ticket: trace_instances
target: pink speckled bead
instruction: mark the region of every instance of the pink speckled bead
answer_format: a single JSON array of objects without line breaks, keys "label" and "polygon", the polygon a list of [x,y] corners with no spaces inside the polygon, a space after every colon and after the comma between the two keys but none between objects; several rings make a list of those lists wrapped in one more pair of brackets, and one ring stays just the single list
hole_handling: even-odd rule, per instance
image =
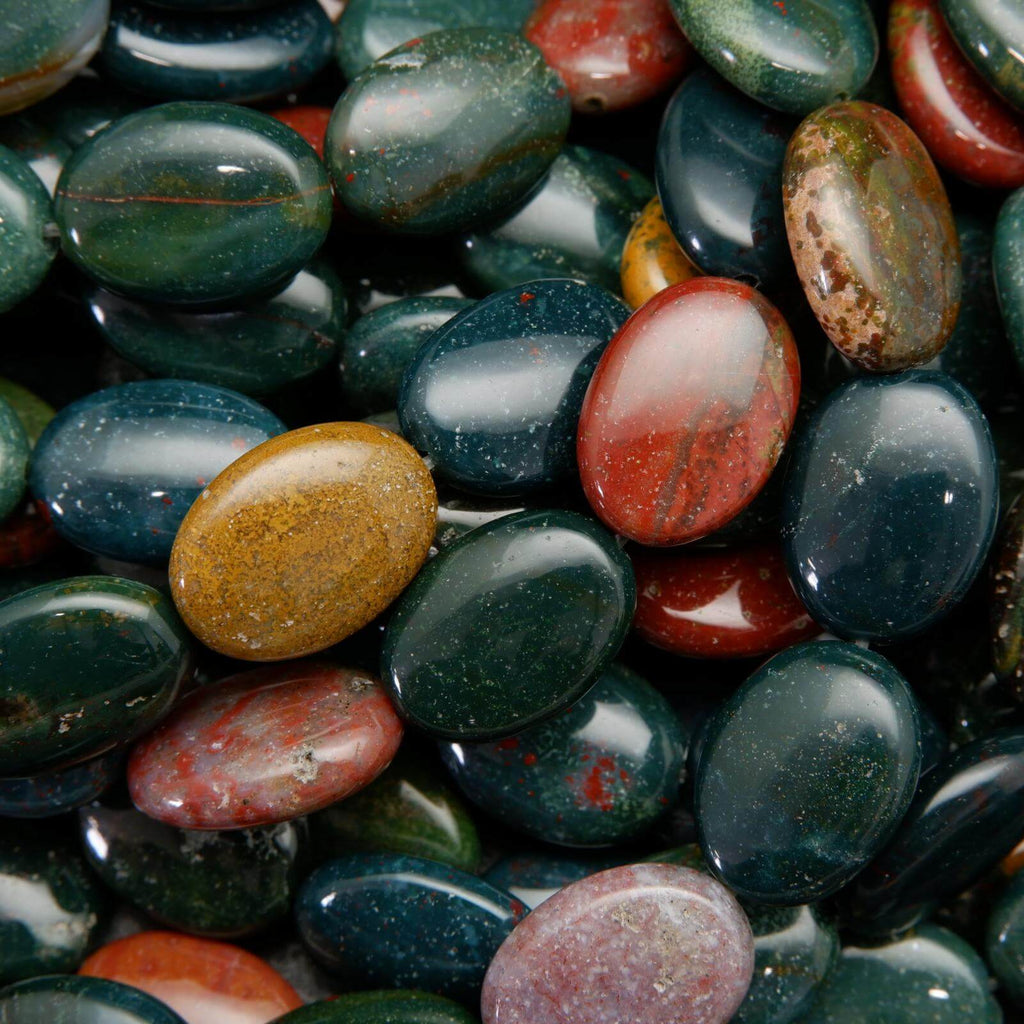
[{"label": "pink speckled bead", "polygon": [[722,1024],[730,1019],[747,993],[754,966],[753,936],[744,912],[732,894],[715,880],[692,869],[663,864],[635,864],[604,871],[567,886],[532,912],[503,943],[487,971],[481,999],[483,1024],[706,1024]]}]

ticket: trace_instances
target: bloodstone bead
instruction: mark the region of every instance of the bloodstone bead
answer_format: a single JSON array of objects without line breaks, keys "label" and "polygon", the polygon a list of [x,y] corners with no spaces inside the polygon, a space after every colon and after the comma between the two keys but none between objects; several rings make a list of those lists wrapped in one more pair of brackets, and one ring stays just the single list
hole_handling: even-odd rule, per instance
[{"label": "bloodstone bead", "polygon": [[579,847],[612,845],[640,835],[665,813],[677,796],[685,757],[685,739],[671,706],[652,686],[624,666],[614,665],[604,672],[592,689],[567,711],[506,739],[486,744],[453,743],[442,748],[444,762],[460,787],[476,805],[499,815],[503,824],[548,842]]},{"label": "bloodstone bead", "polygon": [[[59,843],[47,842],[43,835],[15,839],[15,827],[10,822],[5,827],[5,837],[0,842],[0,891],[3,895],[0,923],[0,985],[44,974],[72,971],[82,962],[95,937],[105,904],[104,896],[85,863],[76,851]],[[0,1020],[8,1021],[0,995]]]},{"label": "bloodstone bead", "polygon": [[3,682],[0,688],[0,776],[24,777],[64,767],[129,743],[152,728],[167,713],[191,668],[189,639],[169,600],[148,586],[122,578],[94,576],[61,580],[35,587],[0,602],[0,634],[3,638]]},{"label": "bloodstone bead", "polygon": [[714,880],[691,869],[662,864],[639,864],[603,871],[566,887],[531,913],[499,950],[487,973],[481,1003],[483,1024],[527,1024],[556,1019],[582,1024],[610,1024],[628,1019],[633,1024],[724,1024],[738,1007],[750,983],[754,959],[752,935],[745,915],[733,896]]},{"label": "bloodstone bead", "polygon": [[95,800],[120,776],[123,765],[123,752],[115,751],[71,767],[25,778],[0,780],[0,817],[32,819],[53,817]]},{"label": "bloodstone bead", "polygon": [[39,1024],[44,1021],[60,1024],[186,1024],[180,1016],[162,1002],[131,986],[91,977],[53,975],[24,981],[0,991],[0,1018],[7,1024]]},{"label": "bloodstone bead", "polygon": [[682,250],[667,224],[660,199],[655,196],[645,207],[633,225],[623,247],[620,274],[621,291],[626,302],[635,309],[659,292],[670,286],[690,279],[700,273]]},{"label": "bloodstone bead", "polygon": [[515,896],[531,911],[567,885],[601,871],[620,866],[631,858],[625,855],[581,853],[569,856],[565,854],[550,854],[545,852],[507,857],[493,865],[483,876],[485,880]]},{"label": "bloodstone bead", "polygon": [[992,664],[999,678],[1014,679],[1018,692],[1024,685],[1024,497],[1018,497],[1007,514],[996,550],[991,590],[991,622]]},{"label": "bloodstone bead", "polygon": [[1015,0],[940,0],[941,11],[951,32],[961,49],[994,89],[1018,109],[1024,110],[1024,15]]},{"label": "bloodstone bead", "polygon": [[638,605],[633,628],[650,643],[680,655],[702,658],[727,658],[763,656],[821,632],[793,591],[778,542],[764,542],[741,547],[679,554],[633,549],[630,553],[637,579]]},{"label": "bloodstone bead", "polygon": [[228,303],[279,289],[310,260],[326,236],[332,209],[330,187],[322,161],[295,132],[265,114],[226,103],[177,102],[151,108],[121,119],[75,150],[59,181],[55,209],[65,254],[79,267],[106,287],[146,301],[199,304]]},{"label": "bloodstone bead", "polygon": [[210,385],[164,380],[130,382],[93,393],[64,408],[47,428],[33,452],[30,485],[37,500],[45,504],[54,527],[67,540],[88,551],[131,562],[166,564],[181,521],[208,482],[245,452],[286,430],[285,424],[259,404],[235,392]]},{"label": "bloodstone bead", "polygon": [[404,44],[367,68],[350,84],[336,106],[328,130],[325,155],[339,198],[355,215],[392,230],[428,234],[464,230],[522,200],[556,158],[568,128],[570,105],[563,85],[535,47],[519,37],[487,28],[442,30]]},{"label": "bloodstone bead", "polygon": [[786,154],[783,191],[786,228],[796,268],[808,300],[825,332],[841,353],[869,371],[894,371],[924,363],[939,352],[954,328],[961,296],[961,263],[953,217],[942,183],[924,146],[903,121],[889,111],[867,102],[841,103],[819,110],[804,120],[791,139]]},{"label": "bloodstone bead", "polygon": [[612,538],[598,523],[577,513],[558,510],[528,511],[504,517],[477,529],[434,557],[403,595],[388,624],[381,657],[382,675],[402,713],[414,724],[436,736],[452,740],[482,740],[508,736],[569,706],[587,691],[614,656],[626,635],[635,605],[635,588],[631,566]]},{"label": "bloodstone bead", "polygon": [[457,315],[419,347],[404,375],[397,407],[404,436],[430,459],[441,477],[464,490],[496,496],[527,494],[569,482],[576,477],[575,441],[580,409],[593,370],[603,350],[630,313],[620,300],[600,287],[570,280],[538,280],[492,295]]},{"label": "bloodstone bead", "polygon": [[998,504],[996,455],[985,418],[969,393],[946,374],[921,370],[885,377],[855,379],[833,391],[807,423],[790,460],[783,513],[783,540],[791,577],[800,597],[815,620],[836,634],[852,639],[895,640],[922,631],[957,604],[981,570],[995,532]]},{"label": "bloodstone bead", "polygon": [[169,932],[150,931],[138,933],[103,946],[86,960],[79,974],[122,983],[149,994],[179,1014],[189,1024],[211,1024],[228,1020],[235,1024],[265,1024],[302,1005],[302,1000],[288,982],[264,961],[239,947]]},{"label": "bloodstone bead", "polygon": [[1012,346],[1018,365],[1024,372],[1024,186],[1006,199],[1000,211],[996,226],[993,254],[994,275],[999,304],[1008,337]]},{"label": "bloodstone bead", "polygon": [[0,522],[6,519],[19,505],[25,490],[26,476],[31,448],[27,434],[16,412],[7,400],[0,396]]},{"label": "bloodstone bead", "polygon": [[874,20],[865,0],[816,0],[791,4],[766,0],[669,0],[676,18],[690,42],[711,66],[749,96],[776,110],[802,116],[830,102],[854,97],[865,85],[874,69],[879,45]]},{"label": "bloodstone bead", "polygon": [[380,990],[367,992],[349,993],[326,1001],[309,1004],[278,1019],[274,1024],[477,1024],[477,1018],[457,1003],[438,995],[414,990]]},{"label": "bloodstone bead", "polygon": [[591,380],[580,416],[577,452],[583,488],[596,513],[611,529],[645,545],[677,545],[703,537],[724,525],[749,504],[768,479],[779,458],[795,418],[800,382],[799,362],[794,337],[776,308],[748,285],[722,278],[701,277],[667,288],[634,313],[606,349]]},{"label": "bloodstone bead", "polygon": [[409,856],[365,854],[332,860],[315,871],[301,887],[295,910],[299,931],[308,948],[324,966],[350,984],[368,987],[419,987],[469,1003],[476,1002],[488,963],[526,911],[519,901],[468,873],[428,860]]},{"label": "bloodstone bead", "polygon": [[51,196],[55,193],[56,184],[64,164],[72,152],[72,147],[62,138],[29,115],[20,114],[0,119],[0,143],[20,155],[33,170]]},{"label": "bloodstone bead", "polygon": [[109,19],[110,0],[4,0],[5,31],[0,44],[0,115],[13,112],[36,103],[65,85],[91,58],[101,43]]},{"label": "bloodstone bead", "polygon": [[628,164],[608,154],[581,146],[569,145],[558,155],[542,184],[522,207],[505,220],[467,235],[461,241],[461,258],[464,269],[479,286],[491,292],[542,278],[571,277],[591,282],[617,292],[620,262],[626,238],[639,211],[655,192],[651,181]]},{"label": "bloodstone bead", "polygon": [[992,995],[985,965],[970,945],[948,930],[927,924],[908,935],[882,945],[861,947],[847,946],[842,952],[839,964],[823,984],[810,1011],[800,1018],[800,1024],[862,1024],[867,1021],[883,1021],[887,1024],[1001,1024],[1004,1016]]},{"label": "bloodstone bead", "polygon": [[317,106],[298,106],[271,110],[269,114],[297,132],[316,152],[318,156],[323,157],[324,147],[327,128],[333,108]]},{"label": "bloodstone bead", "polygon": [[792,279],[792,266],[786,243],[782,197],[782,174],[787,142],[796,125],[794,119],[768,109],[740,93],[707,68],[688,76],[665,109],[657,145],[657,185],[667,222],[687,257],[706,273],[742,279],[754,284],[778,285]]},{"label": "bloodstone bead", "polygon": [[900,674],[881,655],[838,641],[819,641],[792,646],[759,668],[715,714],[706,727],[695,787],[695,810],[703,852],[712,870],[737,894],[758,903],[792,905],[817,901],[835,892],[851,880],[890,839],[914,794],[920,767],[919,729],[915,698]]},{"label": "bloodstone bead", "polygon": [[138,809],[162,822],[181,828],[226,829],[277,823],[318,810],[364,787],[383,771],[395,755],[403,729],[377,680],[365,673],[317,661],[302,661],[244,672],[198,690],[181,702],[163,725],[136,745],[129,760],[127,785]]},{"label": "bloodstone bead", "polygon": [[0,313],[5,312],[35,292],[45,277],[56,252],[56,248],[49,234],[53,217],[50,195],[36,174],[23,158],[5,146],[0,145]]},{"label": "bloodstone bead", "polygon": [[1024,117],[993,91],[960,51],[941,16],[939,0],[898,0],[890,7],[888,31],[894,86],[908,122],[940,165],[976,185],[998,188],[1013,188],[1024,185]]},{"label": "bloodstone bead", "polygon": [[985,954],[988,964],[1004,991],[1018,1007],[1024,1006],[1024,875],[1017,874],[1009,883],[990,914],[986,927]]},{"label": "bloodstone bead", "polygon": [[333,25],[316,0],[290,0],[260,12],[215,13],[208,10],[181,13],[157,12],[144,3],[116,2],[98,62],[104,77],[118,86],[160,100],[211,100],[250,104],[301,89],[331,58],[333,46]]},{"label": "bloodstone bead", "polygon": [[601,113],[629,108],[654,97],[678,79],[686,65],[691,51],[673,18],[667,0],[602,0],[597,6],[589,0],[542,0],[525,27],[525,36],[540,49],[549,65],[555,69],[567,86],[575,110],[585,113]]}]

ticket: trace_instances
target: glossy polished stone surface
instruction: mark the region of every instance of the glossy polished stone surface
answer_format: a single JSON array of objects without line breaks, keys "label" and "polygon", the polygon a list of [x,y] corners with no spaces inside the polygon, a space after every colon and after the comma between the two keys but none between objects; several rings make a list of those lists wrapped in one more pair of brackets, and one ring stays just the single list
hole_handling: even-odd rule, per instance
[{"label": "glossy polished stone surface", "polygon": [[5,1024],[40,1024],[43,1020],[55,1024],[186,1024],[179,1015],[160,1001],[133,987],[93,977],[55,975],[28,980],[0,991],[0,1013]]},{"label": "glossy polished stone surface", "polygon": [[427,234],[466,229],[524,198],[556,158],[568,128],[570,105],[564,87],[533,45],[509,33],[473,28],[439,31],[404,44],[370,66],[351,83],[336,106],[328,131],[325,156],[339,198],[354,215],[391,230]]},{"label": "glossy polished stone surface", "polygon": [[852,639],[892,640],[921,632],[961,600],[982,567],[996,529],[998,504],[996,455],[985,418],[969,393],[947,375],[930,371],[908,371],[898,375],[856,379],[834,390],[822,403],[801,434],[788,468],[783,514],[783,539],[791,580],[814,620],[838,635]]},{"label": "glossy polished stone surface", "polygon": [[110,0],[6,0],[4,17],[11,28],[0,41],[0,116],[34,104],[60,89],[89,61],[100,45],[109,19]]},{"label": "glossy polished stone surface", "polygon": [[63,538],[86,550],[128,562],[165,564],[184,516],[208,483],[243,453],[286,431],[285,424],[261,405],[237,393],[215,386],[182,381],[158,380],[127,383],[93,393],[65,407],[49,425],[34,450],[29,483],[36,499],[46,505],[51,522]]},{"label": "glossy polished stone surface", "polygon": [[296,918],[302,939],[317,959],[343,981],[369,987],[422,988],[472,1004],[477,998],[488,963],[526,911],[519,901],[470,874],[429,860],[409,856],[365,854],[332,860],[318,869],[305,881],[295,905]]},{"label": "glossy polished stone surface", "polygon": [[1012,0],[940,0],[942,13],[951,32],[962,50],[993,88],[1017,108],[1024,111],[1024,11]]},{"label": "glossy polished stone surface", "polygon": [[503,825],[551,843],[582,847],[612,845],[640,835],[662,816],[677,797],[686,748],[683,732],[669,703],[651,685],[623,665],[611,665],[585,695],[566,712],[505,739],[485,744],[458,743],[442,746],[443,761],[464,793],[481,809],[498,814]]},{"label": "glossy polished stone surface", "polygon": [[231,104],[182,102],[154,107],[125,117],[78,148],[68,162],[58,187],[55,209],[63,250],[73,263],[104,286],[140,299],[170,303],[210,304],[232,302],[280,288],[309,261],[324,240],[331,220],[331,190],[323,164],[298,135],[272,117]]},{"label": "glossy polished stone surface", "polygon": [[52,130],[74,150],[118,118],[136,112],[145,105],[141,98],[113,87],[86,68],[73,78],[73,88],[64,90],[31,109],[30,116]]},{"label": "glossy polished stone surface", "polygon": [[604,1024],[625,1019],[637,1024],[724,1024],[739,1006],[752,976],[754,957],[750,927],[736,899],[714,880],[691,869],[662,864],[640,864],[610,869],[568,886],[532,912],[500,949],[488,971],[481,1002],[483,1024],[533,1024],[540,1020],[562,1020],[580,1024]]},{"label": "glossy polished stone surface", "polygon": [[1018,875],[1011,880],[993,908],[986,925],[985,956],[989,966],[1003,990],[1018,1007],[1024,1005],[1024,875]]},{"label": "glossy polished stone surface", "polygon": [[461,259],[464,269],[477,284],[488,291],[509,288],[541,278],[574,278],[584,280],[617,292],[619,269],[625,239],[641,209],[654,193],[651,181],[630,165],[604,152],[577,145],[566,145],[557,156],[542,184],[512,216],[469,234],[461,240]]},{"label": "glossy polished stone surface", "polygon": [[71,154],[72,148],[65,140],[31,114],[21,114],[0,118],[0,144],[19,154],[33,170],[51,196],[55,193],[56,184],[64,164]]},{"label": "glossy polished stone surface", "polygon": [[229,1019],[234,1024],[264,1024],[301,1005],[302,1000],[288,982],[272,968],[253,954],[235,946],[168,932],[140,932],[104,946],[86,960],[79,974],[120,982],[149,994],[179,1014],[187,1024],[211,1024]]},{"label": "glossy polished stone surface", "polygon": [[189,637],[168,599],[148,586],[122,578],[94,576],[61,580],[24,591],[0,603],[0,632],[3,636],[4,677],[0,691],[0,776],[29,776],[76,763],[127,743],[151,729],[168,711],[191,668]]},{"label": "glossy polished stone surface", "polygon": [[666,108],[658,139],[656,167],[658,189],[668,225],[689,259],[706,273],[741,279],[752,284],[778,285],[793,277],[786,240],[782,199],[782,174],[787,142],[796,126],[795,119],[773,111],[742,94],[709,69],[701,69],[688,76]]},{"label": "glossy polished stone surface", "polygon": [[800,383],[799,361],[793,335],[775,307],[748,285],[722,278],[695,278],[661,292],[632,316],[606,349],[591,380],[580,416],[577,452],[583,488],[597,515],[614,531],[645,545],[671,546],[701,538],[723,526],[751,502],[773,471],[794,422]]},{"label": "glossy polished stone surface", "polygon": [[888,31],[894,86],[906,119],[939,164],[976,185],[998,188],[1013,188],[1024,185],[1024,116],[1004,101],[971,65],[955,42],[942,17],[939,0],[899,0],[890,7]]},{"label": "glossy polished stone surface", "polygon": [[332,111],[331,107],[309,105],[281,108],[269,111],[270,115],[294,130],[314,149],[318,156],[323,157],[326,133]]},{"label": "glossy polished stone surface", "polygon": [[121,775],[124,757],[121,751],[115,751],[70,767],[29,777],[0,780],[0,817],[32,819],[53,817],[95,800]]},{"label": "glossy polished stone surface", "polygon": [[794,905],[816,901],[834,893],[852,879],[889,840],[912,799],[920,768],[919,729],[915,698],[899,673],[882,656],[835,640],[795,645],[766,662],[714,715],[706,728],[695,788],[695,810],[703,852],[714,872],[738,895],[761,904]]},{"label": "glossy polished stone surface", "polygon": [[1018,498],[1007,512],[995,552],[990,590],[990,629],[993,668],[1000,678],[1013,680],[1015,688],[1019,691],[1024,687],[1024,499]]},{"label": "glossy polished stone surface", "polygon": [[801,116],[836,100],[851,99],[865,86],[875,66],[879,44],[872,13],[864,0],[806,0],[797,4],[765,0],[669,0],[676,18],[692,45],[711,66],[749,96],[774,109]]},{"label": "glossy polished stone surface", "polygon": [[0,145],[0,312],[5,312],[35,292],[45,277],[57,250],[49,233],[52,225],[53,213],[49,194],[36,174],[23,158],[5,146]]},{"label": "glossy polished stone surface", "polygon": [[333,48],[333,24],[316,0],[289,0],[259,12],[159,12],[147,4],[116,1],[98,63],[104,78],[120,87],[159,100],[203,100],[244,103],[264,101],[302,88],[329,62]]},{"label": "glossy polished stone surface", "polygon": [[491,498],[464,495],[453,489],[449,494],[443,491],[439,497],[437,528],[435,534],[434,549],[440,550],[449,546],[471,531],[503,517],[537,507],[538,501],[518,501],[514,498]]},{"label": "glossy polished stone surface", "polygon": [[865,101],[832,105],[806,118],[788,143],[783,180],[785,220],[791,251],[805,294],[823,329],[840,352],[867,370],[889,372],[925,363],[939,352],[954,328],[962,290],[960,257],[955,226],[945,190],[926,149],[905,123],[889,111]]},{"label": "glossy polished stone surface", "polygon": [[635,309],[659,292],[670,286],[690,279],[700,273],[682,250],[667,224],[660,200],[657,196],[650,200],[634,223],[623,247],[620,269],[621,292],[626,302]]},{"label": "glossy polished stone surface", "polygon": [[404,375],[397,408],[404,437],[431,460],[437,472],[450,483],[466,491],[496,496],[529,494],[571,481],[576,475],[575,442],[580,410],[593,370],[604,349],[629,315],[628,307],[605,289],[571,280],[539,280],[488,296],[443,325],[418,349]]},{"label": "glossy polished stone surface", "polygon": [[477,1018],[457,1003],[444,997],[416,990],[379,990],[367,992],[349,993],[331,1000],[309,1004],[282,1017],[274,1024],[477,1024]]},{"label": "glossy polished stone surface", "polygon": [[31,449],[26,431],[16,412],[7,400],[0,396],[0,521],[4,520],[19,507],[24,493]]},{"label": "glossy polished stone surface", "polygon": [[994,275],[999,304],[1006,331],[1019,367],[1024,371],[1024,186],[1007,198],[1000,211],[996,226],[993,254]]},{"label": "glossy polished stone surface", "polygon": [[515,855],[501,859],[484,873],[484,879],[520,899],[529,910],[534,909],[567,885],[600,871],[619,866],[630,858],[619,854],[576,851],[572,854],[562,851],[556,854],[544,852]]},{"label": "glossy polished stone surface", "polygon": [[382,675],[396,704],[409,720],[435,736],[455,740],[493,739],[512,734],[569,706],[584,693],[613,658],[626,635],[636,602],[632,568],[612,538],[599,524],[574,512],[541,510],[509,515],[475,530],[436,556],[420,573],[398,603],[387,628],[381,657]]},{"label": "glossy polished stone surface", "polygon": [[181,525],[171,556],[170,575],[175,602],[193,634],[217,652],[245,660],[274,661],[321,651],[368,624],[402,592],[425,559],[436,527],[436,494],[429,472],[415,451],[391,431],[360,423],[336,423],[302,428],[274,438],[238,459],[203,491]]},{"label": "glossy polished stone surface", "polygon": [[319,810],[367,785],[389,765],[402,738],[402,726],[377,680],[365,673],[317,661],[302,661],[244,672],[199,689],[180,702],[165,723],[134,747],[128,765],[128,787],[137,808],[157,820],[182,828],[227,829],[277,823]]}]

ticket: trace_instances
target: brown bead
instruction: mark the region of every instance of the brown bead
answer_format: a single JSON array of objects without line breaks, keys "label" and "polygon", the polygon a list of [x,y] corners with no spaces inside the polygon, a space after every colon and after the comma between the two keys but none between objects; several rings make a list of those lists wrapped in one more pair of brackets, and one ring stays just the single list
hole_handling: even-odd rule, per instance
[{"label": "brown bead", "polygon": [[654,197],[645,207],[631,229],[624,246],[621,264],[621,282],[623,297],[634,310],[666,287],[692,278],[702,273],[687,257],[672,234],[665,219],[660,199]]}]

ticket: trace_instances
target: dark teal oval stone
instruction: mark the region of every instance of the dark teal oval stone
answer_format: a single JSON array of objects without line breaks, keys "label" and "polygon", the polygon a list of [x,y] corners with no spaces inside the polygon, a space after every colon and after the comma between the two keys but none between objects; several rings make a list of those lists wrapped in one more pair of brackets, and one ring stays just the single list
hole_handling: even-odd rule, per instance
[{"label": "dark teal oval stone", "polygon": [[127,744],[150,729],[169,710],[191,668],[190,637],[168,598],[148,586],[122,578],[95,576],[63,580],[26,590],[0,603],[0,635],[3,639],[3,676],[0,680],[0,776],[23,777],[70,765]]},{"label": "dark teal oval stone", "polygon": [[177,102],[149,108],[121,119],[76,149],[58,182],[55,211],[64,253],[80,268],[104,286],[143,300],[199,305],[232,303],[278,290],[312,258],[326,236],[333,215],[330,188],[324,166],[310,146],[288,126],[265,114],[227,103]]},{"label": "dark teal oval stone", "polygon": [[2,521],[18,507],[24,494],[31,450],[30,442],[24,426],[10,402],[0,395],[0,521]]},{"label": "dark teal oval stone", "polygon": [[380,673],[400,711],[414,724],[437,737],[454,740],[492,739],[514,734],[572,704],[589,688],[620,649],[635,608],[635,583],[630,562],[603,526],[579,514],[555,509],[509,515],[475,530],[440,553],[425,566],[397,603],[385,633]]},{"label": "dark teal oval stone", "polygon": [[616,867],[632,859],[626,855],[578,853],[573,855],[542,852],[509,856],[499,861],[483,874],[484,880],[518,898],[530,911],[534,909],[565,886],[601,871]]},{"label": "dark teal oval stone", "polygon": [[947,375],[933,371],[913,370],[882,377],[853,379],[831,392],[804,426],[791,458],[785,485],[782,534],[791,580],[814,620],[842,637],[892,641],[922,631],[959,602],[982,568],[996,529],[998,504],[996,454],[987,423],[970,392]]},{"label": "dark teal oval stone", "polygon": [[463,792],[482,809],[498,814],[503,824],[547,842],[576,847],[605,846],[625,842],[645,832],[677,798],[685,756],[685,742],[679,723],[667,700],[647,682],[626,667],[616,664],[606,669],[592,688],[569,710],[510,737],[485,744],[455,743],[442,746],[442,759]]},{"label": "dark teal oval stone", "polygon": [[442,486],[438,491],[437,527],[431,553],[436,554],[439,550],[450,546],[466,534],[477,528],[504,517],[538,507],[538,501],[518,501],[514,498],[491,498],[465,494],[454,489]]},{"label": "dark teal oval stone", "polygon": [[519,901],[474,876],[430,860],[407,856],[366,854],[337,859],[318,868],[303,885],[296,902],[296,919],[303,941],[320,963],[347,983],[367,987],[420,988],[473,1004],[478,998],[486,969],[500,945],[527,911]]},{"label": "dark teal oval stone", "polygon": [[521,208],[503,221],[463,236],[460,245],[462,266],[477,285],[491,292],[542,278],[574,278],[594,283],[616,293],[620,291],[620,265],[625,241],[635,219],[654,194],[652,182],[630,165],[604,152],[577,145],[565,145],[542,183]]},{"label": "dark teal oval stone", "polygon": [[629,307],[605,289],[573,280],[538,280],[487,297],[439,328],[417,351],[404,376],[397,406],[404,437],[430,458],[439,475],[464,490],[495,496],[528,494],[571,481],[576,475],[576,437],[580,411],[590,379],[604,348],[629,316]]},{"label": "dark teal oval stone", "polygon": [[997,92],[1020,110],[1024,110],[1024,13],[1016,0],[940,0],[940,7],[948,28],[964,54]]},{"label": "dark teal oval stone", "polygon": [[382,305],[359,318],[343,338],[340,349],[341,394],[346,410],[358,417],[392,409],[396,406],[404,372],[418,349],[433,333],[458,313],[473,305],[473,300],[454,296],[431,295],[408,297]]},{"label": "dark teal oval stone", "polygon": [[62,91],[32,109],[31,116],[56,134],[74,150],[117,119],[142,109],[146,104],[141,97],[125,93],[87,70],[73,79],[73,87]]},{"label": "dark teal oval stone", "polygon": [[1019,367],[1024,373],[1024,186],[1008,197],[1001,208],[996,225],[992,257],[998,301],[1006,331]]},{"label": "dark teal oval stone", "polygon": [[49,193],[35,172],[21,155],[0,144],[0,313],[5,312],[35,292],[46,276],[56,252],[56,246],[50,234],[53,212]]},{"label": "dark teal oval stone", "polygon": [[5,1024],[152,1024],[186,1024],[179,1016],[162,1002],[134,987],[96,977],[56,975],[31,979],[0,990],[0,1020]]},{"label": "dark teal oval stone", "polygon": [[0,119],[0,144],[18,153],[34,171],[52,197],[64,164],[72,152],[72,147],[62,138],[31,115],[21,114]]},{"label": "dark teal oval stone", "polygon": [[536,47],[516,35],[480,28],[438,31],[404,44],[370,66],[350,84],[336,106],[328,129],[324,155],[340,199],[356,216],[396,231],[433,234],[466,229],[522,200],[545,173],[560,150],[570,119],[570,102],[564,86]]},{"label": "dark teal oval stone", "polygon": [[267,395],[311,375],[326,365],[335,355],[346,324],[347,300],[343,284],[327,263],[319,257],[298,273],[277,295],[227,311],[208,313],[185,311],[149,303],[138,302],[94,285],[88,288],[85,298],[90,314],[103,336],[121,356],[153,375],[213,384],[251,395]]},{"label": "dark teal oval stone", "polygon": [[431,993],[407,989],[349,993],[327,1001],[312,1003],[291,1012],[275,1020],[274,1024],[476,1024],[479,1020],[456,1002]]},{"label": "dark teal oval stone", "polygon": [[[47,842],[42,835],[15,838],[16,827],[8,823],[0,848],[0,985],[42,975],[76,970],[89,952],[101,921],[105,901],[102,891],[77,851],[59,842]],[[5,1021],[3,1000],[0,995],[0,1021]],[[24,832],[24,825],[16,831]]]},{"label": "dark teal oval stone", "polygon": [[818,641],[791,646],[765,663],[721,707],[708,722],[695,785],[695,812],[702,850],[713,872],[741,897],[758,903],[788,905],[815,902],[837,891],[854,877],[890,839],[914,794],[920,767],[919,729],[915,697],[894,667],[881,655],[838,641]]},{"label": "dark teal oval stone", "polygon": [[29,483],[37,500],[45,503],[56,530],[68,541],[88,551],[130,562],[161,564],[167,561],[180,523],[209,482],[246,451],[287,430],[283,422],[255,401],[223,388],[183,381],[157,380],[122,384],[90,394],[64,408],[50,423],[34,450]]},{"label": "dark teal oval stone", "polygon": [[56,816],[95,800],[119,777],[123,766],[123,757],[120,751],[115,751],[71,767],[21,779],[0,779],[0,817],[35,819]]},{"label": "dark teal oval stone", "polygon": [[1024,1007],[1024,874],[1018,872],[1010,881],[993,908],[987,922],[985,940],[985,956],[988,964],[1003,990],[1018,1007]]}]

